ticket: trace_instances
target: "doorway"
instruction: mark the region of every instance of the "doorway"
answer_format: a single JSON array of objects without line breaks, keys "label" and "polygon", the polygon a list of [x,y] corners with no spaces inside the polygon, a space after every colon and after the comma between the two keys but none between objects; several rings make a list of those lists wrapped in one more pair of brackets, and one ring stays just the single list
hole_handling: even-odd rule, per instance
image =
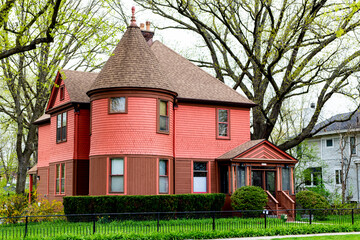
[{"label": "doorway", "polygon": [[252,184],[253,186],[257,186],[263,188],[263,189],[268,191],[274,196],[275,196],[276,188],[275,182],[276,178],[275,171],[263,170],[252,170],[251,174],[252,174],[251,178],[252,180]]}]

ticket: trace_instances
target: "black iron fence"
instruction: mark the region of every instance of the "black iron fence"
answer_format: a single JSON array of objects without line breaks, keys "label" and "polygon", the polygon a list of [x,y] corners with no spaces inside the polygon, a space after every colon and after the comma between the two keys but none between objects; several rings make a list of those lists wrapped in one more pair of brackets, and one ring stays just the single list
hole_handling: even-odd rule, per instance
[{"label": "black iron fence", "polygon": [[306,209],[286,210],[282,209],[277,211],[239,211],[185,212],[155,212],[133,213],[106,213],[96,214],[66,215],[28,216],[0,218],[0,237],[3,239],[20,239],[29,236],[36,237],[57,236],[65,234],[78,235],[88,235],[96,233],[105,234],[128,233],[182,232],[195,231],[234,230],[235,229],[268,229],[276,227],[297,226],[301,226],[313,224],[353,224],[360,223],[360,209]]}]

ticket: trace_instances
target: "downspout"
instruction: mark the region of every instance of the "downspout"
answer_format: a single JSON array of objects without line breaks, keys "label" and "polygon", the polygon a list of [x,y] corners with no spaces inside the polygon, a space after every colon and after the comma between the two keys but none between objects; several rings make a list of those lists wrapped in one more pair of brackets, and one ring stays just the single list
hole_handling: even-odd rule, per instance
[{"label": "downspout", "polygon": [[359,178],[358,167],[358,163],[355,163],[356,167],[356,178],[357,182],[356,180],[357,184],[357,201],[359,204],[359,195],[360,197],[359,188]]},{"label": "downspout", "polygon": [[175,166],[175,152],[176,154],[175,149],[175,128],[176,130],[175,124],[176,114],[175,114],[178,107],[177,103],[177,99],[175,97],[173,105],[173,194],[175,194],[175,173],[176,175]]}]

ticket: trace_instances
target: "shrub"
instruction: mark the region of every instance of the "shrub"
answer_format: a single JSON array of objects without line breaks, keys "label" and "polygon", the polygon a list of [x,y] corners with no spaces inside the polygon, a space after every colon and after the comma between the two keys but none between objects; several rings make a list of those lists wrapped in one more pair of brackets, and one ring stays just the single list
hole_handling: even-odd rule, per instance
[{"label": "shrub", "polygon": [[7,223],[15,223],[19,221],[20,219],[15,217],[23,216],[25,212],[26,207],[28,206],[28,202],[27,198],[23,195],[17,195],[13,194],[13,195],[6,196],[2,196],[0,199],[0,215],[1,217],[5,217],[4,222]]},{"label": "shrub", "polygon": [[225,194],[216,193],[212,194],[190,194],[168,195],[156,195],[134,196],[74,196],[64,197],[63,200],[64,210],[65,214],[113,213],[140,212],[171,212],[194,211],[219,211],[224,204],[225,198]]},{"label": "shrub", "polygon": [[[298,208],[309,209],[329,209],[330,205],[328,201],[324,197],[317,193],[312,191],[301,191],[296,194],[296,198],[298,206]],[[318,211],[313,211],[314,216],[318,219],[322,219],[326,217],[326,211],[316,210]]]},{"label": "shrub", "polygon": [[[38,202],[35,202],[28,206],[26,210],[27,211],[27,215],[32,216],[37,216],[56,215],[62,215],[64,214],[63,207],[62,203],[54,200],[51,202],[46,199],[43,199]],[[48,217],[32,217],[28,220],[32,222],[51,221],[55,221],[60,220],[60,218]]]},{"label": "shrub", "polygon": [[[267,195],[263,189],[259,187],[255,186],[243,186],[235,191],[231,197],[231,204],[234,210],[263,210],[266,205],[268,200]],[[253,214],[246,214],[249,215],[258,215],[262,212],[257,212]]]}]

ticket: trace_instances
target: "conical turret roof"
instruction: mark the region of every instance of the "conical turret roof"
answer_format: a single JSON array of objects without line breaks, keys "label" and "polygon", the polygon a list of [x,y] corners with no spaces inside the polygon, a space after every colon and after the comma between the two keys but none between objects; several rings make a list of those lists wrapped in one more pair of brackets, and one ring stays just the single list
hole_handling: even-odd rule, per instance
[{"label": "conical turret roof", "polygon": [[167,75],[162,73],[158,59],[156,57],[146,42],[139,28],[133,22],[128,28],[109,59],[104,66],[87,93],[89,95],[96,90],[116,88],[145,88],[160,89],[170,91],[176,94],[171,82],[167,80]]}]

